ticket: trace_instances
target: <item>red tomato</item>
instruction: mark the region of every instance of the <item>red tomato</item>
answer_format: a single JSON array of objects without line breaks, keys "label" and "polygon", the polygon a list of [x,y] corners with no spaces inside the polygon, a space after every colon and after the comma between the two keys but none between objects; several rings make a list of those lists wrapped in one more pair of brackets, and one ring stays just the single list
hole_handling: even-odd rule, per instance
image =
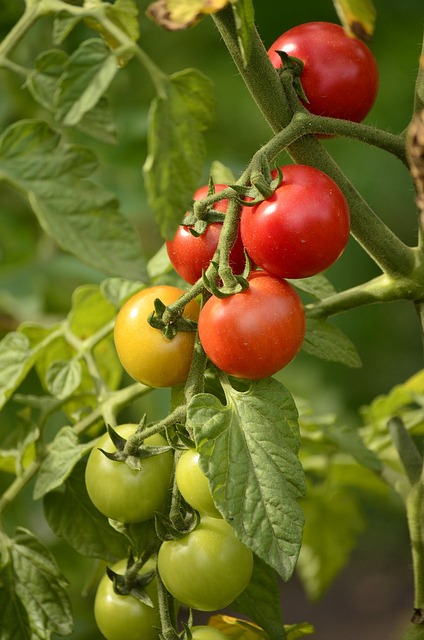
[{"label": "red tomato", "polygon": [[347,202],[341,190],[331,178],[317,169],[304,165],[293,164],[281,167],[283,181],[271,197],[252,207],[243,207],[240,226],[242,239],[248,253],[257,266],[276,276],[286,278],[302,278],[314,275],[326,269],[338,259],[345,248],[348,241],[350,228],[350,217]]},{"label": "red tomato", "polygon": [[273,277],[264,272],[254,272],[249,277],[249,289],[225,298],[210,297],[200,312],[198,328],[200,340],[206,353],[212,362],[221,370],[236,377],[248,379],[260,379],[274,374],[288,364],[300,349],[305,334],[305,314],[301,300],[295,290],[284,280]]},{"label": "red tomato", "polygon": [[313,114],[345,119],[357,122],[362,121],[369,112],[375,100],[378,89],[378,69],[374,56],[368,47],[358,38],[350,36],[340,25],[323,22],[310,22],[295,27],[282,34],[267,51],[274,68],[279,68],[283,62],[276,51],[284,51],[289,55],[300,59],[305,64],[300,79],[309,103],[304,106]]},{"label": "red tomato", "polygon": [[[166,242],[168,256],[176,272],[186,281],[193,285],[202,275],[202,271],[208,267],[217,247],[222,226],[222,223],[210,223],[205,232],[197,237],[192,235],[188,226],[180,225],[173,239]],[[239,234],[230,254],[230,265],[236,274],[242,273],[245,265],[244,249]],[[201,200],[207,197],[208,191],[207,185],[198,189],[193,196],[193,200]],[[217,201],[213,208],[217,211],[225,213],[228,206],[228,199]],[[215,191],[219,192],[228,187],[223,184],[215,184]]]}]

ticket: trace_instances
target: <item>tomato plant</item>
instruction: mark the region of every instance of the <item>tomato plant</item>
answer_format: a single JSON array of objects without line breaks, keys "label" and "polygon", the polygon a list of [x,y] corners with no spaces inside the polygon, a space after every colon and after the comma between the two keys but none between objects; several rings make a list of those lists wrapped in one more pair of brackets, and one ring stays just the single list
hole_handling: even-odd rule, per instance
[{"label": "tomato plant", "polygon": [[[190,284],[194,284],[202,275],[202,271],[207,269],[215,253],[219,240],[222,223],[218,222],[210,222],[203,233],[194,236],[192,227],[180,224],[173,239],[166,242],[167,251],[171,262],[177,273]],[[245,265],[244,247],[239,233],[229,256],[229,263],[235,273],[242,273]],[[198,188],[193,197],[194,201],[206,198],[208,193],[208,185]],[[219,212],[226,213],[229,200],[223,199],[214,204],[213,209]],[[218,193],[228,186],[223,184],[214,184],[214,192]]]},{"label": "tomato plant", "polygon": [[[131,594],[121,595],[115,591],[113,582],[106,573],[98,584],[94,602],[94,613],[97,625],[106,640],[158,640],[160,621],[158,606],[158,599],[155,578],[146,585],[145,590],[153,605],[146,604]],[[123,559],[112,566],[112,571],[119,575],[124,575],[127,565],[127,560]],[[155,569],[155,563],[154,559],[149,559],[142,567],[139,573],[143,575]]]},{"label": "tomato plant", "polygon": [[[105,433],[92,450],[88,459],[85,475],[86,487],[90,498],[99,511],[109,518],[125,523],[145,521],[153,517],[155,512],[161,510],[164,504],[168,493],[173,461],[172,452],[167,451],[140,460],[139,468],[132,468],[125,461],[113,460],[106,456],[103,452],[114,453],[116,448],[108,433]],[[127,439],[137,431],[137,424],[125,424],[116,428],[116,433],[123,438]],[[166,441],[159,433],[146,438],[144,445],[148,447],[158,447],[167,445]]]},{"label": "tomato plant", "polygon": [[[71,637],[80,640],[99,635],[118,640],[220,640],[228,638],[291,640],[316,633],[323,637],[375,637],[360,603],[373,568],[384,562],[385,591],[397,605],[385,607],[380,637],[400,640],[399,619],[405,624],[402,638],[424,638],[424,483],[424,373],[420,351],[424,322],[424,57],[417,49],[423,7],[412,20],[401,2],[375,12],[371,1],[332,0],[341,25],[313,22],[308,6],[249,0],[155,0],[143,14],[140,0],[3,0],[0,16],[0,181],[0,300],[0,639]],[[301,622],[285,623],[286,594],[296,599],[303,588]],[[354,591],[359,613],[352,619],[339,603]],[[355,557],[351,553],[378,521],[378,528]],[[331,616],[307,605],[309,600],[331,606]],[[276,23],[284,34],[267,50]],[[396,550],[385,563],[387,539]],[[296,12],[305,22],[290,30]],[[330,589],[337,577],[337,607]],[[97,588],[100,566],[109,569]],[[373,107],[373,125],[362,122]]]},{"label": "tomato plant", "polygon": [[189,449],[183,452],[176,465],[176,482],[179,490],[184,498],[191,506],[202,514],[208,515],[214,517],[221,517],[219,512],[214,503],[207,479],[200,468],[199,463],[199,453],[194,449]]},{"label": "tomato plant", "polygon": [[199,315],[199,336],[206,354],[217,367],[228,374],[245,379],[260,379],[274,374],[288,364],[300,349],[305,334],[305,315],[302,303],[298,295],[291,285],[285,281],[268,275],[264,271],[250,275],[248,289],[227,298],[220,298],[213,296],[206,302]]},{"label": "tomato plant", "polygon": [[311,22],[291,28],[277,38],[268,51],[270,59],[275,68],[279,68],[283,62],[277,51],[284,51],[290,56],[300,59],[304,65],[300,77],[307,100],[305,106],[312,114],[345,119],[358,122],[362,121],[372,108],[378,91],[378,66],[372,53],[362,40],[350,34],[340,25],[323,22]]},{"label": "tomato plant", "polygon": [[[166,306],[174,302],[184,293],[180,288],[163,285],[153,287],[144,289],[127,300],[120,310],[116,319],[114,331],[114,340],[118,355],[125,370],[136,380],[152,387],[161,387],[174,386],[182,383],[186,380],[191,363],[194,340],[194,333],[186,331],[180,332],[172,339],[168,339],[158,330],[150,325],[148,321],[149,316],[154,312],[154,301],[159,298]],[[192,320],[197,320],[199,309],[196,301],[192,299],[184,309],[183,316]]]},{"label": "tomato plant", "polygon": [[258,266],[275,276],[286,278],[303,278],[318,274],[328,268],[338,259],[345,248],[349,238],[350,222],[349,210],[345,197],[335,182],[321,171],[309,166],[294,164],[281,167],[283,179],[281,184],[270,197],[253,207],[244,207],[241,219],[241,232],[244,244],[249,255]]},{"label": "tomato plant", "polygon": [[163,542],[158,553],[158,569],[165,586],[176,599],[190,607],[202,611],[213,611],[221,609],[232,603],[248,585],[252,575],[253,561],[252,551],[239,541],[230,525],[222,519],[203,516],[195,529],[181,538]]}]

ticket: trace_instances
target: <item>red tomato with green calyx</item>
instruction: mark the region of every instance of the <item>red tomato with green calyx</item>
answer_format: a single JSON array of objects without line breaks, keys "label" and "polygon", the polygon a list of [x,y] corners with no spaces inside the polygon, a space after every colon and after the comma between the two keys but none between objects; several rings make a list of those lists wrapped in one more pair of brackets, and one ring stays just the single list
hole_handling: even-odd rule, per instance
[{"label": "red tomato with green calyx", "polygon": [[370,49],[359,39],[348,34],[342,26],[325,22],[311,22],[296,26],[279,36],[269,49],[268,54],[273,66],[278,69],[283,63],[277,51],[284,51],[290,56],[300,59],[304,65],[300,78],[304,92],[309,101],[305,106],[312,114],[361,122],[372,108],[378,91],[378,70],[376,61]]},{"label": "red tomato with green calyx", "polygon": [[225,298],[210,296],[200,313],[198,327],[200,340],[207,355],[217,367],[228,374],[244,379],[261,379],[275,374],[292,360],[301,347],[305,332],[305,313],[300,297],[292,286],[284,280],[271,276],[264,272],[254,272],[248,277],[249,288],[241,292]]},{"label": "red tomato with green calyx", "polygon": [[[173,239],[166,242],[168,256],[176,272],[190,284],[194,284],[202,275],[202,271],[207,269],[216,251],[223,223],[217,222],[211,222],[204,233],[199,236],[194,236],[187,225],[180,225]],[[238,235],[229,256],[230,265],[235,274],[242,274],[245,264],[245,256],[240,234]],[[208,185],[198,188],[193,197],[194,200],[202,200],[208,196]],[[212,209],[225,214],[228,206],[228,199],[219,200]],[[215,192],[219,192],[228,187],[224,184],[215,184]]]},{"label": "red tomato with green calyx", "polygon": [[350,215],[346,199],[337,184],[328,176],[314,167],[296,164],[281,167],[283,181],[271,197],[252,207],[244,207],[242,213],[240,227],[244,244],[249,255],[257,266],[278,277],[287,278],[305,278],[321,272],[330,267],[340,256],[348,243],[350,228]]}]

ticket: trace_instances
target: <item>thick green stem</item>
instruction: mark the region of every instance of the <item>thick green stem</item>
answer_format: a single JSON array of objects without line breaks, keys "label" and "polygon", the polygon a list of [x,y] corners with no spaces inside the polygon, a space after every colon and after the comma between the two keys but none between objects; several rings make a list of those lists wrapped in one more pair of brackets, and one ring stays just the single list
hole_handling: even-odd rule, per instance
[{"label": "thick green stem", "polygon": [[421,481],[412,487],[406,501],[408,524],[411,542],[411,548],[414,579],[414,607],[416,616],[421,615],[421,619],[424,619],[424,533],[423,529],[424,525],[424,513],[423,509],[424,503],[424,487],[421,479]]},{"label": "thick green stem", "polygon": [[424,282],[418,277],[414,279],[404,278],[395,278],[384,274],[365,283],[328,297],[315,303],[307,305],[310,317],[329,317],[358,307],[376,303],[389,302],[404,299],[414,300],[423,299],[424,295]]},{"label": "thick green stem", "polygon": [[[346,196],[350,209],[352,234],[385,273],[408,275],[414,267],[413,255],[408,247],[382,222],[356,190],[324,148],[314,136],[308,135],[296,140],[287,147],[287,151],[295,162],[309,164],[325,172],[337,182]],[[234,17],[231,7],[227,7],[213,16],[215,23],[248,89],[274,133],[278,133],[292,121],[293,109],[279,78],[268,57],[267,52],[256,30],[252,30],[252,49],[249,61],[246,66],[240,51]]]}]

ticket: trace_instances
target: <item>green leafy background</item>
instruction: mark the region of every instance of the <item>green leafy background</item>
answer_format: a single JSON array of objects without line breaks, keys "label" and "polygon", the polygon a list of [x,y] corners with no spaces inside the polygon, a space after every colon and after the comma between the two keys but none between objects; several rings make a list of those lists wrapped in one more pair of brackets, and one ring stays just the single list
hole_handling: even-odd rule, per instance
[{"label": "green leafy background", "polygon": [[[320,417],[301,424],[309,447],[315,446],[309,431],[322,433],[331,456],[342,442],[351,447],[350,465],[343,459],[332,465],[323,457],[323,471],[304,505],[308,521],[313,523],[319,509],[329,514],[327,528],[317,537],[313,529],[305,529],[305,548],[300,557],[299,578],[281,588],[289,624],[305,619],[317,625],[317,640],[396,638],[408,617],[411,591],[407,537],[401,506],[372,476],[351,462],[365,455],[355,439],[355,429],[345,434],[340,425],[373,424],[387,414],[383,400],[360,414],[357,408],[368,404],[422,367],[419,333],[409,330],[415,321],[413,309],[402,302],[389,305],[360,309],[334,320],[355,345],[364,368],[317,360],[304,351],[279,377],[300,404],[304,401]],[[74,289],[86,283],[98,284],[111,273],[120,275],[119,264],[133,263],[133,277],[143,281],[146,260],[158,251],[163,240],[147,199],[141,171],[147,155],[147,117],[154,91],[146,73],[131,61],[123,74],[114,74],[103,51],[92,51],[103,63],[102,83],[112,82],[107,93],[117,131],[103,102],[98,105],[105,126],[95,131],[86,113],[67,110],[67,97],[72,89],[72,55],[89,32],[82,26],[65,40],[59,62],[68,65],[67,76],[61,76],[62,125],[79,118],[78,127],[65,133],[73,154],[82,144],[102,159],[84,188],[110,194],[101,202],[113,224],[116,214],[115,197],[126,220],[119,231],[124,236],[135,228],[133,255],[116,255],[110,268],[85,265],[42,232],[25,198],[3,182],[0,186],[0,336],[23,322],[55,322],[68,314]],[[187,32],[167,33],[142,16],[141,44],[169,76],[193,65],[216,84],[217,111],[215,123],[207,133],[203,174],[192,179],[205,182],[209,165],[217,159],[238,173],[256,149],[268,139],[269,133],[237,74],[209,18]],[[379,63],[381,89],[367,121],[396,132],[405,129],[412,108],[414,84],[420,50],[422,19],[422,0],[376,0],[377,20],[372,48]],[[405,242],[414,242],[416,229],[412,188],[406,171],[383,153],[351,141],[325,140],[325,144],[361,192]],[[86,562],[45,525],[42,500],[32,503],[33,487],[9,513],[11,524],[27,527],[46,539],[70,582],[70,595],[76,617],[73,639],[86,640],[100,637],[92,622],[90,586],[97,575],[97,566]],[[290,3],[256,1],[256,22],[267,47],[285,29],[308,20],[338,20],[332,3],[319,0]],[[0,133],[17,120],[47,117],[16,76],[0,71]],[[355,285],[377,274],[374,265],[352,241],[341,260],[327,273],[336,288]],[[36,364],[50,385],[62,384],[63,393],[86,380],[61,340],[55,341],[56,364],[53,368],[39,360]],[[17,400],[1,413],[0,433],[2,438],[14,428],[23,444],[12,442],[7,456],[0,461],[3,470],[24,464],[36,435],[30,428],[21,433],[13,417],[19,406]],[[28,351],[36,358],[37,344],[49,338],[34,325],[12,336],[17,356],[0,373],[10,380],[29,364]],[[36,58],[50,40],[50,24],[42,20],[15,56],[23,65]],[[128,420],[146,411],[151,421],[166,414],[169,392],[157,391],[136,402]],[[65,515],[52,507],[62,498],[52,491],[43,505],[52,530],[77,537]],[[84,453],[75,448],[75,470],[70,469],[65,488],[76,509],[84,509],[79,458]],[[3,0],[0,15],[0,37],[6,34],[22,12],[23,2]],[[14,557],[17,563],[27,548],[37,551],[37,543],[24,529],[16,531]],[[105,544],[116,557],[124,546],[118,534],[111,540],[82,540],[79,545]],[[47,463],[34,491],[40,495],[55,484]],[[20,389],[22,395],[42,393],[37,377],[31,373]],[[100,304],[95,290],[81,290],[73,304]],[[39,58],[38,67],[56,81],[59,75],[52,58]],[[350,564],[327,592],[326,588],[359,541]],[[108,284],[112,302],[120,290],[117,282]],[[59,605],[65,610],[68,604],[58,581]],[[104,366],[107,374],[110,346],[105,344]],[[312,599],[325,592],[317,605],[305,598],[305,589]],[[11,169],[1,153],[0,171]],[[42,198],[37,200],[37,213],[44,218]],[[6,616],[20,614],[1,603]],[[57,569],[50,564],[46,570],[52,581]],[[36,75],[30,87],[34,96],[38,88]],[[365,465],[372,469],[376,460],[367,457]],[[93,529],[103,531],[102,523],[91,522]],[[353,525],[340,535],[347,518]],[[42,95],[47,109],[52,93]],[[195,117],[202,128],[206,113]],[[137,2],[142,14],[149,3]],[[352,351],[351,364],[357,364],[357,355]],[[64,148],[55,148],[54,153],[65,154]],[[166,211],[161,231],[167,228]],[[54,140],[48,132],[43,141]],[[50,127],[58,125],[51,116]],[[112,388],[120,382],[110,379]],[[343,498],[336,492],[343,486]],[[343,539],[336,549],[334,540]],[[109,144],[116,136],[118,145]]]}]

